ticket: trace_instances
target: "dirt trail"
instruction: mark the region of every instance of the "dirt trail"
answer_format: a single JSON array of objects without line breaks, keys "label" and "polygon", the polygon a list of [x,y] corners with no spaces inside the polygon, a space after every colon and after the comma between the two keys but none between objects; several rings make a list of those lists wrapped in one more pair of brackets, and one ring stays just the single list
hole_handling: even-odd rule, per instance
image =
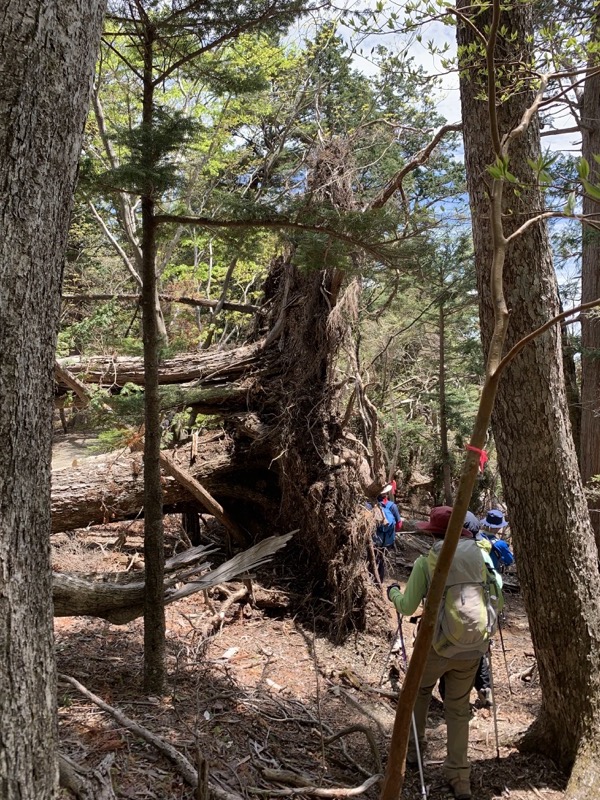
[{"label": "dirt trail", "polygon": [[72,462],[78,462],[82,460],[91,458],[98,459],[102,459],[107,457],[103,454],[94,453],[90,448],[99,443],[96,434],[74,433],[61,434],[54,434],[52,450],[52,470],[59,470],[71,467],[77,465]]}]

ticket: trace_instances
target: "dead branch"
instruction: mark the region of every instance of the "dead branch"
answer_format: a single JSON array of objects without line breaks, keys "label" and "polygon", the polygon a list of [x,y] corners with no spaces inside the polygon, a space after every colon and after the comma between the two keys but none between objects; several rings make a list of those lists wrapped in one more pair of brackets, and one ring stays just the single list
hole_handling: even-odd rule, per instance
[{"label": "dead branch", "polygon": [[159,457],[161,465],[166,472],[176,479],[178,483],[188,490],[210,514],[220,521],[231,534],[236,543],[243,546],[247,544],[247,535],[243,530],[227,513],[208,491],[203,487],[201,483],[175,461],[174,457],[162,450]]},{"label": "dead branch", "polygon": [[[339,739],[350,734],[359,732],[364,734],[368,742],[375,761],[377,771],[382,772],[382,763],[378,747],[372,732],[368,727],[358,724],[354,724],[343,729],[324,740],[324,744],[330,744]],[[375,719],[378,726],[381,729],[379,721]],[[371,715],[367,714],[370,718],[374,719]]]},{"label": "dead branch", "polygon": [[[158,294],[159,299],[163,302],[170,303],[176,303],[193,307],[204,307],[219,310],[223,309],[245,314],[253,314],[259,312],[259,306],[211,299],[199,297],[178,296],[167,294]],[[142,297],[138,294],[71,294],[67,293],[62,295],[62,299],[76,304],[86,302],[101,301],[105,302],[110,301],[140,303]]]},{"label": "dead branch", "polygon": [[[71,676],[59,674],[58,679],[69,684],[81,694],[115,719],[120,725],[156,748],[173,763],[179,773],[192,788],[197,789],[198,783],[198,773],[189,760],[174,747],[146,728],[133,721],[119,710],[107,704],[99,697],[93,693]],[[217,800],[241,800],[241,797],[237,794],[223,790],[220,786],[209,782],[209,790]]]},{"label": "dead branch", "polygon": [[301,795],[305,794],[311,796],[333,798],[340,798],[357,796],[363,794],[380,781],[383,776],[379,773],[368,778],[364,783],[359,786],[350,788],[344,788],[338,787],[329,789],[310,785],[301,787],[285,789],[263,789],[256,787],[247,787],[246,791],[253,794],[265,795],[269,797],[288,797]]},{"label": "dead branch", "polygon": [[114,753],[109,753],[95,769],[84,769],[68,756],[64,754],[59,754],[59,772],[60,786],[69,790],[80,800],[116,800],[111,778],[111,770],[115,757]]},{"label": "dead branch", "polygon": [[244,598],[250,596],[246,586],[230,594],[222,604],[218,612],[215,612],[204,627],[202,633],[203,638],[208,638],[209,635],[216,632],[221,629],[225,621],[226,613],[232,605],[240,601]]}]

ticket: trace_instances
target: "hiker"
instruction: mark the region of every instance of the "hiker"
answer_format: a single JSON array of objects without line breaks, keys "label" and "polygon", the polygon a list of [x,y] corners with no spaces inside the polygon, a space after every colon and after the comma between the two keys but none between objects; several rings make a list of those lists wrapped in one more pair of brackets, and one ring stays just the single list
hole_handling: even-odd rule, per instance
[{"label": "hiker", "polygon": [[[416,701],[414,713],[419,749],[423,752],[427,713],[434,685],[443,675],[445,680],[444,708],[447,730],[447,754],[444,764],[444,772],[456,800],[471,800],[470,765],[467,757],[470,716],[470,695],[482,655],[487,652],[493,621],[502,606],[501,579],[493,568],[490,558],[476,543],[470,530],[464,528],[449,573],[437,628],[427,660]],[[420,556],[415,562],[404,592],[394,583],[388,589],[388,596],[400,615],[412,615],[426,596],[435,565],[452,512],[452,507],[442,506],[431,509],[429,522],[417,524],[419,528],[439,538],[427,555]],[[411,766],[417,763],[417,747],[412,735],[406,761]]]},{"label": "hiker", "polygon": [[[481,706],[489,709],[492,705],[492,693],[488,658],[486,653],[482,655],[475,677],[474,686]],[[467,511],[464,524],[464,528],[469,531],[482,549],[489,554],[491,550],[491,544],[487,538],[480,532],[480,522],[478,517],[471,511]],[[445,680],[443,674],[439,681],[438,688],[442,700],[444,700],[445,692]]]},{"label": "hiker", "polygon": [[376,567],[380,582],[383,583],[385,575],[385,563],[386,553],[395,545],[395,534],[402,528],[402,519],[396,503],[390,500],[388,495],[392,489],[392,484],[386,484],[378,495],[374,512],[376,520],[376,527],[373,537]]},{"label": "hiker", "polygon": [[514,562],[514,556],[507,542],[498,536],[498,533],[508,525],[503,513],[500,509],[495,508],[488,511],[484,519],[481,520],[481,530],[483,534],[491,543],[491,550],[490,555],[496,571],[503,572],[506,567],[511,566]]}]

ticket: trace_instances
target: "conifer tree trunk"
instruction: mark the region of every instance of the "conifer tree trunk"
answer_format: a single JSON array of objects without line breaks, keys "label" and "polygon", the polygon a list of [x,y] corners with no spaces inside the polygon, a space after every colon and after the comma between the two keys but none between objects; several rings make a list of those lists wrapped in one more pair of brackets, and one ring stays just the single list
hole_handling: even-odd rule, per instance
[{"label": "conifer tree trunk", "polygon": [[445,315],[443,300],[440,300],[438,319],[439,345],[439,363],[438,367],[439,377],[439,393],[440,437],[443,485],[444,504],[451,506],[453,502],[453,497],[451,475],[451,468],[448,438],[448,426],[446,392],[446,373],[445,350],[446,346]]},{"label": "conifer tree trunk", "polygon": [[[142,225],[142,268],[143,272],[142,307],[144,361],[144,429],[144,559],[146,571],[146,584],[144,606],[144,690],[149,693],[162,693],[165,680],[165,637],[166,627],[164,605],[164,558],[163,495],[161,481],[160,454],[161,437],[159,383],[159,364],[161,340],[156,304],[157,291],[156,260],[157,245],[156,240],[155,203],[151,188],[147,185],[141,199]],[[146,20],[144,46],[143,127],[148,142],[152,141],[154,117],[153,50],[153,27]],[[146,167],[149,174],[153,167],[152,148],[148,146]]]},{"label": "conifer tree trunk", "polygon": [[0,797],[4,800],[53,800],[57,795],[58,772],[56,751],[55,670],[52,629],[51,574],[49,557],[51,422],[53,399],[53,376],[63,265],[75,179],[104,10],[103,0],[82,3],[74,0],[0,0],[0,296],[0,541]]},{"label": "conifer tree trunk", "polygon": [[[582,478],[585,484],[595,475],[600,475],[600,318],[595,314],[583,316],[581,326],[582,359],[581,364],[582,375],[581,398],[581,466]],[[594,155],[600,154],[600,74],[590,74],[585,81],[581,113],[582,153],[590,165],[590,180],[597,183],[599,174]],[[582,302],[587,302],[600,296],[600,231],[590,226],[584,226],[582,232]],[[590,501],[591,519],[595,531],[597,544],[600,549],[600,498]],[[600,204],[585,194],[583,200],[583,214],[599,214]],[[597,8],[594,13],[594,25],[591,40],[597,48],[600,37],[600,15]],[[597,66],[600,59],[596,52],[590,59],[590,68]]]},{"label": "conifer tree trunk", "polygon": [[[501,474],[513,532],[516,558],[538,663],[543,694],[540,713],[524,744],[546,752],[566,769],[573,767],[567,798],[592,799],[599,794],[600,716],[600,615],[598,555],[582,489],[566,400],[559,329],[555,326],[524,349],[509,366],[500,382],[492,420]],[[467,49],[476,39],[470,27],[460,22],[457,33],[461,60],[461,97],[467,174],[478,277],[482,337],[486,352],[492,334],[493,310],[491,305],[488,266],[490,260],[489,209],[485,183],[486,167],[493,162],[487,103],[481,100],[482,89]],[[506,349],[559,311],[558,295],[547,233],[543,224],[536,224],[509,246],[504,267],[506,300],[510,313]],[[540,153],[538,124],[535,118],[523,137],[512,143],[509,171],[525,182],[518,197],[507,187],[505,194],[507,234],[544,205],[527,158],[535,160]],[[502,39],[507,66],[529,62],[532,33],[531,6],[519,3],[501,16],[509,34]],[[500,135],[514,128],[534,98],[531,92],[520,90],[498,108]],[[487,13],[471,17],[481,31],[490,22]],[[471,16],[475,8],[465,0],[459,0],[458,9]]]}]

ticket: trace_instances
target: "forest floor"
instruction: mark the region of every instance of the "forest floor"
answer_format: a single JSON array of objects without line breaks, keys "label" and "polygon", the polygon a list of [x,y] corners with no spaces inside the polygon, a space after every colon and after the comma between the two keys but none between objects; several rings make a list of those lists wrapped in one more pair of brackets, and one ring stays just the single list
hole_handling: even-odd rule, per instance
[{"label": "forest floor", "polygon": [[[161,697],[144,696],[142,685],[143,663],[143,627],[141,619],[119,626],[94,618],[55,618],[55,638],[59,672],[73,677],[101,699],[182,752],[196,765],[199,753],[208,762],[210,782],[243,797],[312,796],[293,787],[312,785],[329,790],[324,796],[341,796],[336,790],[360,786],[386,762],[396,702],[389,695],[403,678],[402,661],[392,653],[392,616],[383,602],[371,633],[357,633],[338,646],[319,630],[319,621],[289,610],[300,605],[290,589],[289,566],[282,554],[256,575],[255,582],[276,598],[273,609],[261,610],[247,603],[231,605],[218,631],[206,638],[207,622],[213,621],[225,596],[217,589],[194,595],[167,607],[167,692]],[[565,778],[547,758],[519,754],[513,743],[535,717],[540,695],[526,617],[519,593],[506,594],[506,621],[503,627],[507,669],[499,642],[494,645],[492,662],[496,693],[500,759],[496,758],[493,712],[480,706],[473,691],[469,753],[472,764],[473,800],[557,800],[563,796]],[[85,767],[95,767],[110,752],[116,756],[111,772],[117,799],[191,800],[196,796],[164,754],[135,735],[68,684],[60,682],[58,691],[61,750]],[[105,572],[139,568],[143,563],[142,522],[106,525],[52,537],[53,568],[65,572]],[[440,770],[445,750],[445,724],[437,689],[431,705],[424,765],[429,800],[446,800],[450,795]],[[387,578],[405,583],[410,565],[424,545],[417,536],[401,535]],[[69,467],[74,458],[89,456],[88,441],[73,436],[55,450],[54,469]],[[167,517],[166,541],[170,554],[185,547],[178,518]],[[422,798],[418,773],[408,771],[402,798]],[[403,628],[409,659],[415,627],[405,620]],[[379,783],[359,796],[375,800],[381,787]],[[117,548],[119,534],[127,534],[124,546]]]},{"label": "forest floor", "polygon": [[[59,672],[74,677],[99,697],[183,752],[195,764],[197,748],[209,764],[211,782],[245,797],[277,796],[281,790],[291,793],[289,777],[276,771],[294,772],[300,785],[314,784],[329,789],[359,786],[385,762],[394,715],[394,700],[380,693],[394,690],[389,678],[402,680],[402,664],[391,653],[391,617],[382,619],[381,634],[356,634],[337,647],[313,626],[283,610],[261,611],[249,605],[233,605],[220,630],[206,641],[201,630],[219,606],[219,590],[213,591],[209,608],[201,592],[167,608],[167,646],[168,690],[163,697],[145,697],[142,688],[143,629],[141,619],[119,627],[94,618],[56,618],[55,631]],[[535,674],[526,682],[518,676],[534,664],[527,623],[519,595],[508,595],[504,637],[512,695],[499,643],[494,650],[493,667],[496,686],[500,757],[497,761],[492,711],[479,707],[474,691],[470,743],[474,799],[555,800],[561,797],[565,778],[545,758],[520,755],[512,743],[534,718],[540,697]],[[189,800],[195,796],[170,762],[153,747],[137,738],[67,684],[59,683],[59,717],[62,750],[84,766],[96,766],[109,751],[117,753],[112,775],[117,797]],[[140,562],[142,550],[141,523],[136,522],[53,536],[53,563],[58,570],[83,572],[121,570]],[[441,770],[445,744],[445,727],[437,691],[432,702],[424,771],[431,800],[449,797]],[[274,576],[266,569],[255,581],[281,595],[286,578]],[[403,798],[421,797],[418,773],[408,772]],[[169,547],[182,547],[175,518],[168,523]],[[414,626],[405,621],[403,628],[409,656]],[[390,576],[405,582],[407,569],[393,564]],[[118,534],[127,528],[127,542],[120,551],[113,548]],[[406,542],[399,543],[397,558],[404,562],[411,554]],[[328,738],[356,725],[355,731],[329,743]],[[361,796],[378,798],[377,785]]]}]

